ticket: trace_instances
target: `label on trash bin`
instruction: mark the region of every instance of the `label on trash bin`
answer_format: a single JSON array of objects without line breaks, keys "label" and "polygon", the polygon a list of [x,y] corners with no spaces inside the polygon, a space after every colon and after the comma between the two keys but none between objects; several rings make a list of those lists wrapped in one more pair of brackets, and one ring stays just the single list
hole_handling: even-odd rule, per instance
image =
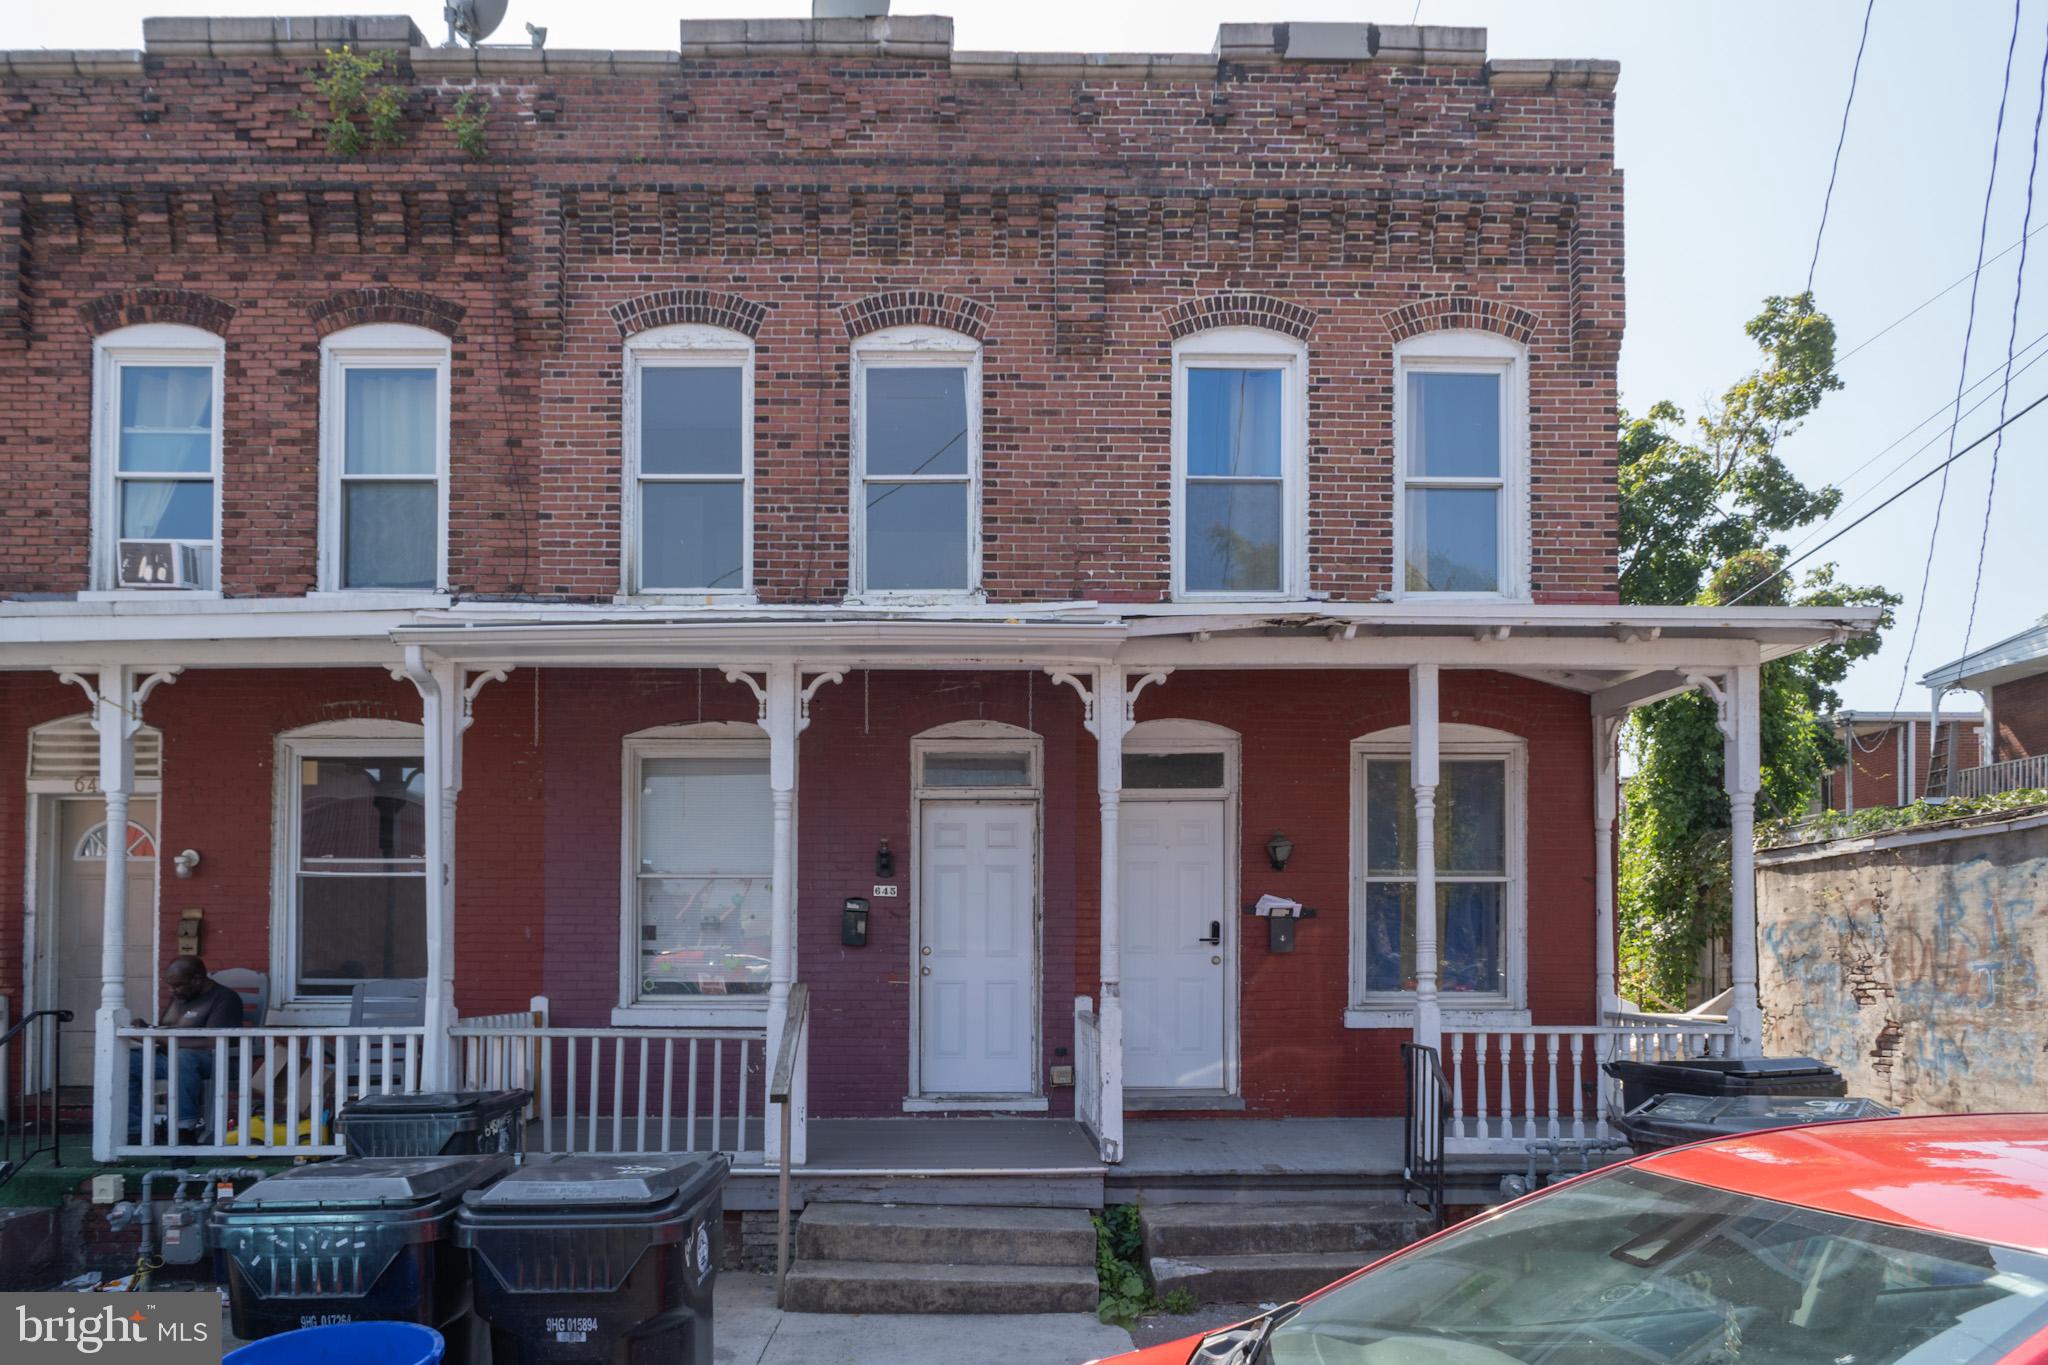
[{"label": "label on trash bin", "polygon": [[708,1223],[700,1223],[694,1241],[694,1257],[698,1279],[700,1283],[708,1277],[711,1271],[711,1250]]},{"label": "label on trash bin", "polygon": [[549,1318],[545,1320],[545,1329],[557,1343],[586,1343],[598,1327],[597,1318],[590,1316]]}]

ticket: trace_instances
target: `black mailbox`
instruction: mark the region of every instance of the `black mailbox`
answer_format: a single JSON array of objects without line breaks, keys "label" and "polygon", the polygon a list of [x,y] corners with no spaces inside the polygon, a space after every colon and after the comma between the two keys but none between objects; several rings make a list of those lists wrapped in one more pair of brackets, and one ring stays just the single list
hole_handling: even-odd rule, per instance
[{"label": "black mailbox", "polygon": [[843,946],[854,947],[865,947],[867,940],[870,901],[862,897],[847,897],[843,904],[841,941]]}]

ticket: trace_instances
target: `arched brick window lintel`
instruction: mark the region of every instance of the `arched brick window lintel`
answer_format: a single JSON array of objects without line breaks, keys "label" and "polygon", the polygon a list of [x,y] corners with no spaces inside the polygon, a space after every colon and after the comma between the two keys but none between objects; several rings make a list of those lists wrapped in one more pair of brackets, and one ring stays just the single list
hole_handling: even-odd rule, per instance
[{"label": "arched brick window lintel", "polygon": [[236,310],[233,305],[209,295],[179,289],[146,287],[104,294],[80,305],[78,311],[95,338],[123,327],[147,323],[188,325],[224,337]]},{"label": "arched brick window lintel", "polygon": [[1504,301],[1463,294],[1433,296],[1407,304],[1384,315],[1386,325],[1395,343],[1427,332],[1450,329],[1472,329],[1496,333],[1525,345],[1532,343],[1537,327],[1537,317],[1527,310]]},{"label": "arched brick window lintel", "polygon": [[858,338],[883,329],[904,326],[926,326],[946,329],[979,341],[983,340],[990,309],[983,303],[961,296],[926,290],[898,290],[874,294],[845,305],[839,312],[849,338]]},{"label": "arched brick window lintel", "polygon": [[373,287],[343,291],[318,302],[309,311],[319,337],[324,338],[345,328],[374,323],[395,323],[422,327],[454,339],[466,310],[463,306],[424,291],[391,287]]},{"label": "arched brick window lintel", "polygon": [[1274,296],[1244,292],[1230,292],[1186,300],[1169,307],[1164,313],[1170,337],[1176,341],[1196,332],[1225,327],[1257,327],[1306,341],[1316,321],[1316,315],[1310,308]]},{"label": "arched brick window lintel", "polygon": [[762,304],[725,291],[696,288],[685,288],[650,292],[622,302],[608,310],[623,339],[659,327],[688,324],[717,326],[755,339],[768,311]]}]

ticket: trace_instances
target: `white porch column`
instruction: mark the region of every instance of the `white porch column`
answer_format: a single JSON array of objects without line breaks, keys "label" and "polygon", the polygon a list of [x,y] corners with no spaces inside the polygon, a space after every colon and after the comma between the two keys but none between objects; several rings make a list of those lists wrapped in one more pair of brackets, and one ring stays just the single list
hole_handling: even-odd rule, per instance
[{"label": "white porch column", "polygon": [[[825,670],[805,681],[800,663],[785,661],[766,665],[760,682],[745,668],[729,667],[724,672],[729,680],[744,683],[757,696],[759,720],[769,737],[769,770],[772,816],[771,932],[768,1004],[765,1029],[764,1069],[769,1076],[774,1071],[787,1027],[790,995],[796,972],[796,913],[798,865],[794,826],[799,737],[809,724],[809,704],[818,687],[843,679],[843,670]],[[798,1166],[807,1156],[807,1078],[808,1030],[798,1041],[799,1050],[791,1081],[790,1161]],[[765,1157],[772,1163],[781,1157],[780,1114],[771,1111],[765,1131]]]},{"label": "white porch column", "polygon": [[1594,750],[1594,826],[1596,869],[1595,892],[1596,940],[1596,1003],[1602,1017],[1620,1008],[1616,983],[1616,904],[1614,840],[1613,835],[1617,803],[1617,742],[1621,713],[1595,714],[1592,718]]},{"label": "white porch column", "polygon": [[1123,665],[1109,663],[1096,667],[1092,689],[1074,674],[1048,668],[1052,680],[1073,687],[1084,703],[1083,725],[1097,740],[1100,823],[1099,918],[1099,998],[1096,1010],[1100,1040],[1099,1078],[1099,1134],[1101,1155],[1106,1162],[1121,1161],[1124,1123],[1123,1045],[1124,1031],[1121,995],[1120,816],[1124,739],[1130,729],[1135,700],[1147,686],[1163,681],[1171,669],[1149,670],[1132,682]]},{"label": "white porch column", "polygon": [[1441,1013],[1438,995],[1438,960],[1435,867],[1435,797],[1439,779],[1439,674],[1434,663],[1411,666],[1410,742],[1411,774],[1415,806],[1415,1042],[1434,1049],[1441,1046]]},{"label": "white porch column", "polygon": [[1758,979],[1754,846],[1755,799],[1760,788],[1759,665],[1743,665],[1728,673],[1726,694],[1719,699],[1724,723],[1724,779],[1731,811],[1731,917],[1730,944],[1732,993],[1728,1017],[1735,1034],[1733,1055],[1751,1057],[1762,1055],[1761,1020]]},{"label": "white porch column", "polygon": [[98,737],[98,783],[105,805],[104,881],[100,1004],[95,1013],[92,1144],[95,1161],[111,1161],[126,1132],[128,1080],[126,1053],[115,1033],[137,1014],[127,996],[127,831],[134,786],[134,736],[141,727],[142,704],[157,685],[176,679],[177,667],[153,673],[138,684],[127,666],[106,664],[91,678],[59,670],[60,678],[81,688],[92,703],[91,718]]}]

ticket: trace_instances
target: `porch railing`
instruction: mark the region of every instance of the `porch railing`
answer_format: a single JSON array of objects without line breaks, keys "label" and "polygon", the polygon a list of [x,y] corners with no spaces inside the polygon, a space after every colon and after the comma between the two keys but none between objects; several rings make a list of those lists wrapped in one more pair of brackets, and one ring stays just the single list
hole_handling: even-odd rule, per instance
[{"label": "porch railing", "polygon": [[1101,1030],[1092,999],[1084,996],[1075,1000],[1074,1055],[1075,1064],[1074,1083],[1076,1120],[1095,1142],[1099,1151],[1101,1144]]},{"label": "porch railing", "polygon": [[528,1130],[529,1151],[642,1153],[720,1150],[739,1162],[764,1161],[769,1108],[765,1027],[742,1029],[682,1028],[557,1028],[503,1015],[496,1020],[463,1020],[454,1027],[463,1088],[489,1088],[499,1076],[532,1091],[538,1132]]},{"label": "porch railing", "polygon": [[1691,1019],[1680,1026],[1635,1015],[1629,1024],[1579,1027],[1511,1027],[1472,1031],[1445,1031],[1443,1039],[1452,1110],[1448,1128],[1451,1151],[1520,1150],[1527,1141],[1611,1137],[1610,1117],[1619,1111],[1619,1086],[1601,1068],[1611,1060],[1664,1061],[1689,1056],[1725,1055],[1733,1032],[1726,1024]]},{"label": "porch railing", "polygon": [[[96,1103],[115,1107],[116,1156],[245,1156],[257,1153],[303,1156],[341,1155],[344,1150],[332,1120],[349,1099],[374,1094],[418,1092],[426,1039],[421,1027],[323,1027],[208,1029],[127,1027],[116,1030],[123,1059],[115,1071],[115,1096],[96,1096]],[[178,1077],[188,1064],[200,1067],[198,1112],[187,1112]],[[138,1114],[130,1114],[130,1066],[139,1067]]]},{"label": "porch railing", "polygon": [[72,1021],[73,1011],[53,1009],[30,1012],[18,1021],[9,1020],[7,998],[0,995],[0,1186],[4,1184],[31,1161],[48,1151],[52,1165],[61,1165],[61,1026]]},{"label": "porch railing", "polygon": [[2048,787],[2048,754],[2040,754],[1956,771],[1950,777],[1950,795],[1967,798],[1988,796],[2010,791]]}]

